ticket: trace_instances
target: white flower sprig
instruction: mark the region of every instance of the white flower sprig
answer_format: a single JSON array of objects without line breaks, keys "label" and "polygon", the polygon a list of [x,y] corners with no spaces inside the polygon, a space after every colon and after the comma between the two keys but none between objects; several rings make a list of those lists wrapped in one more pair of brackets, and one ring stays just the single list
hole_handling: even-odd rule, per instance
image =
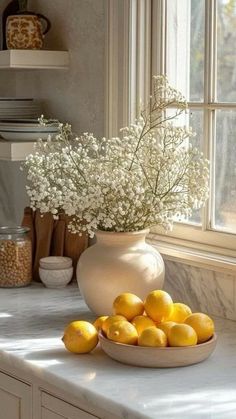
[{"label": "white flower sprig", "polygon": [[[178,91],[170,86],[165,76],[154,76],[153,81],[153,94],[148,105],[134,124],[122,129],[120,137],[96,139],[91,133],[85,133],[79,137],[73,135],[70,125],[59,124],[59,132],[54,139],[49,138],[47,142],[39,141],[35,153],[27,157],[25,165],[28,172],[29,185],[27,189],[33,209],[39,209],[41,213],[51,212],[56,218],[62,211],[70,217],[70,228],[72,232],[86,232],[92,237],[96,229],[121,232],[139,230],[160,224],[166,231],[172,227],[174,217],[189,217],[193,209],[202,207],[208,196],[209,163],[199,151],[191,146],[191,138],[194,134],[190,128],[176,126],[172,123],[187,109],[185,98]],[[42,118],[41,123],[48,122]]]}]

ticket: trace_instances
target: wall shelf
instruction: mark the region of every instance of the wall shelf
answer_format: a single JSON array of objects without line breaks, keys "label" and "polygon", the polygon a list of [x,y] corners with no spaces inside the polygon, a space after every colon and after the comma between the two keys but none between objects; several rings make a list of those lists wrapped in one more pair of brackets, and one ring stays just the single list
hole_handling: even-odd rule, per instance
[{"label": "wall shelf", "polygon": [[16,142],[0,140],[0,160],[11,161],[24,161],[27,155],[31,154],[34,150],[34,148],[35,142],[28,141],[26,142]]},{"label": "wall shelf", "polygon": [[59,69],[68,69],[69,65],[69,55],[68,51],[60,51],[38,50],[4,50],[0,52],[0,69]]}]

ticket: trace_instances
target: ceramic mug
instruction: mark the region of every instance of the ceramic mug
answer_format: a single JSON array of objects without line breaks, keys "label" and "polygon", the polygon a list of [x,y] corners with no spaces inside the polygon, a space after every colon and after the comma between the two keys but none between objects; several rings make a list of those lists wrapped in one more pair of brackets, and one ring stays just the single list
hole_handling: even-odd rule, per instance
[{"label": "ceramic mug", "polygon": [[27,13],[25,14],[14,15],[8,16],[6,24],[6,41],[8,49],[41,49],[43,46],[43,40],[44,36],[49,30],[51,26],[50,21],[44,16],[40,14]]}]

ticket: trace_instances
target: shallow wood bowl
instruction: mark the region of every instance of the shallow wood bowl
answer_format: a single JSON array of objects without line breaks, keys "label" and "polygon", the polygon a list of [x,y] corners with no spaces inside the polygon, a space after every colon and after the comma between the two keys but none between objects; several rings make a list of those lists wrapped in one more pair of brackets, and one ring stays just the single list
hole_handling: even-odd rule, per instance
[{"label": "shallow wood bowl", "polygon": [[99,336],[100,344],[105,353],[113,359],[122,363],[143,367],[160,368],[177,367],[190,365],[201,362],[209,357],[215,348],[217,340],[216,334],[213,335],[211,339],[204,343],[195,346],[181,347],[146,347],[123,344],[108,340],[100,331]]}]

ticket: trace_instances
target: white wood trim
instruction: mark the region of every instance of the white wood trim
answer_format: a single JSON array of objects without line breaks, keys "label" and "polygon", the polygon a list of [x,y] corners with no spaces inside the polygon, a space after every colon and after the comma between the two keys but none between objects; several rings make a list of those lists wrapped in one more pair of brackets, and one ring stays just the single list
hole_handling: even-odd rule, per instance
[{"label": "white wood trim", "polygon": [[[97,418],[97,416],[92,415],[89,413],[76,407],[69,403],[62,400],[55,396],[42,391],[41,394],[41,404],[44,409],[45,407],[45,411],[52,412],[56,414],[61,415],[61,417],[68,417],[71,419],[88,419]],[[44,417],[47,417],[46,413]]]},{"label": "white wood trim", "polygon": [[137,81],[136,62],[137,56],[137,37],[136,39],[137,31],[137,0],[133,0],[131,3],[130,16],[130,26],[129,39],[130,51],[129,74],[129,78],[130,82],[129,87],[130,88],[129,95],[129,120],[134,121],[136,117],[136,109],[137,93],[136,89]]},{"label": "white wood trim", "polygon": [[203,231],[201,227],[185,224],[178,224],[176,223],[172,231],[167,233],[164,232],[163,229],[157,226],[151,229],[152,234],[162,237],[162,240],[169,243],[180,242],[184,245],[193,247],[197,250],[200,249],[204,249],[207,245],[209,251],[217,253],[224,255],[231,255],[236,257],[236,236],[233,234],[215,231]]},{"label": "white wood trim", "polygon": [[[28,368],[22,361],[16,368],[15,363],[11,362],[11,356],[1,350],[0,365],[0,373],[5,374],[21,383],[27,383],[31,389],[32,395],[32,400],[30,400],[31,410],[30,419],[42,419],[41,414],[41,393],[44,392],[53,395],[57,398],[83,411],[90,413],[90,415],[104,419],[111,419],[111,413],[106,410],[106,406],[103,408],[97,406],[96,403],[88,403],[80,393],[73,386],[69,388],[58,383],[58,386],[53,384],[53,380],[47,380],[44,376],[40,378],[33,367],[32,369],[28,364]],[[120,415],[112,414],[112,419],[120,419]],[[23,415],[21,419],[28,419],[26,415]],[[1,409],[0,411],[0,419],[1,417]],[[78,415],[76,419],[80,419]]]},{"label": "white wood trim", "polygon": [[151,0],[107,0],[106,5],[106,89],[105,117],[106,136],[110,136],[119,135],[119,130],[135,120],[139,113],[139,104],[140,98],[145,105],[150,94],[151,74]]},{"label": "white wood trim", "polygon": [[162,74],[166,74],[166,53],[165,55],[166,47],[166,0],[153,0],[152,5],[152,75]]},{"label": "white wood trim", "polygon": [[236,107],[236,103],[217,102],[213,103],[209,102],[210,103],[198,102],[188,102],[188,106],[189,108],[206,109],[214,110],[215,109],[235,109]]},{"label": "white wood trim", "polygon": [[[215,52],[216,44],[216,27],[215,4],[215,0],[207,0],[205,10],[205,58],[205,72],[204,76],[205,78],[204,105],[210,103],[214,104],[216,97],[216,50]],[[210,196],[203,213],[203,226],[205,230],[210,229],[213,224],[214,212],[214,195],[215,185],[214,187],[215,172],[215,107],[205,108],[204,113],[205,132],[204,130],[205,155],[211,161],[210,170]]]},{"label": "white wood trim", "polygon": [[118,10],[118,4],[116,0],[107,0],[106,5],[106,45],[105,49],[106,67],[106,78],[105,76],[106,83],[105,124],[106,131],[105,135],[108,137],[112,136],[114,131],[116,132],[118,131],[117,110],[118,110],[117,103],[117,77],[118,59],[117,55],[118,41],[118,22],[117,18]]},{"label": "white wood trim", "polygon": [[178,244],[171,244],[166,242],[162,240],[162,236],[159,241],[157,236],[150,235],[148,238],[148,242],[154,246],[161,254],[165,260],[175,261],[176,262],[198,267],[205,269],[216,271],[236,276],[236,257],[231,257],[218,254],[217,253],[204,250],[197,250],[193,248],[186,246],[186,243],[182,246]]},{"label": "white wood trim", "polygon": [[130,40],[129,42],[130,36],[130,13],[131,5],[130,1],[125,1],[123,7],[123,42],[122,46],[123,64],[122,87],[123,93],[122,108],[121,113],[122,111],[122,125],[125,126],[129,124],[130,116]]},{"label": "white wood trim", "polygon": [[136,70],[136,88],[136,117],[138,117],[142,108],[146,107],[151,91],[151,0],[138,0],[137,9],[137,32],[136,36],[137,42],[136,51],[137,49]]},{"label": "white wood trim", "polygon": [[[16,379],[4,373],[0,372],[0,389],[8,393],[11,395],[15,396],[15,399],[18,399],[19,407],[19,418],[30,419],[32,416],[32,412],[31,399],[32,395],[31,386],[20,380],[16,380]],[[7,406],[4,407],[7,408]],[[1,417],[1,411],[0,414]]]},{"label": "white wood trim", "polygon": [[130,20],[131,0],[119,0],[119,3],[115,0],[107,0],[106,5],[106,46],[105,50],[106,68],[106,75],[105,79],[106,83],[105,116],[106,137],[116,136],[119,135],[119,129],[128,124],[129,116],[129,103],[130,79],[129,75],[130,55]]}]

